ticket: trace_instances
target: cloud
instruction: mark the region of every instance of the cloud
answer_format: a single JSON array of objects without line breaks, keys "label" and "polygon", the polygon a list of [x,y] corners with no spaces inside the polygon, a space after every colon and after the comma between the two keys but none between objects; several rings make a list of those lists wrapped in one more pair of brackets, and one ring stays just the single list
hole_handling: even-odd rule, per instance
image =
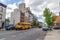
[{"label": "cloud", "polygon": [[12,0],[7,0],[10,1]]},{"label": "cloud", "polygon": [[5,2],[5,0],[0,0],[0,2]]},{"label": "cloud", "polygon": [[6,15],[6,19],[8,16],[9,18],[12,11],[13,13],[13,10],[17,8],[17,7],[16,3],[12,3],[14,4],[8,4],[7,6]]},{"label": "cloud", "polygon": [[16,4],[20,5],[19,4],[23,3],[23,1],[20,1]]},{"label": "cloud", "polygon": [[[60,0],[25,0],[26,6],[29,7],[30,7],[31,11],[38,17],[40,17],[40,15],[43,15],[43,12],[46,7],[50,9],[51,11],[57,15],[59,14],[60,8],[59,4]],[[43,18],[41,19],[37,19],[39,20],[43,20]]]},{"label": "cloud", "polygon": [[6,18],[11,17],[10,14],[11,16],[11,12],[13,12],[13,9],[6,9]]},{"label": "cloud", "polygon": [[16,9],[17,7],[16,3],[12,3],[14,4],[8,4],[7,7],[11,9]]},{"label": "cloud", "polygon": [[[14,9],[18,8],[18,6],[16,6],[23,2],[24,1],[18,1],[20,2],[9,4],[7,5],[7,9],[6,14],[7,12],[6,17],[9,17],[10,17],[11,11],[12,13]],[[7,0],[10,1],[12,0]],[[9,16],[8,16],[8,15],[9,15]]]},{"label": "cloud", "polygon": [[0,2],[3,2],[10,1],[12,0],[0,0]]},{"label": "cloud", "polygon": [[42,15],[43,11],[42,13],[44,6],[45,4],[46,6],[46,4],[45,0],[27,0],[29,1],[25,0],[26,6],[29,7],[30,7],[31,11],[36,15],[38,15],[36,16]]}]

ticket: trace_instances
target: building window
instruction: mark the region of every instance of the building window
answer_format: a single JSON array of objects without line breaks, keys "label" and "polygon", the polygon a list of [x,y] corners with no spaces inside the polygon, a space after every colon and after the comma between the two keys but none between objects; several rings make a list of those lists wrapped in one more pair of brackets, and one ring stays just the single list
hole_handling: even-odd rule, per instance
[{"label": "building window", "polygon": [[3,12],[3,8],[1,6],[0,8],[0,12]]},{"label": "building window", "polygon": [[2,19],[2,14],[0,14],[0,19]]}]

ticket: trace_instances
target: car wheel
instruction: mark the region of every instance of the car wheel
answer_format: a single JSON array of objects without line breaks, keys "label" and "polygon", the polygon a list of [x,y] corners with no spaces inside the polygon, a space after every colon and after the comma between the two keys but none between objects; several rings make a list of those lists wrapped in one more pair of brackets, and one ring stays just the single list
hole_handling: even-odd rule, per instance
[{"label": "car wheel", "polygon": [[5,29],[8,30],[10,29]]},{"label": "car wheel", "polygon": [[15,30],[17,30],[16,28]]}]

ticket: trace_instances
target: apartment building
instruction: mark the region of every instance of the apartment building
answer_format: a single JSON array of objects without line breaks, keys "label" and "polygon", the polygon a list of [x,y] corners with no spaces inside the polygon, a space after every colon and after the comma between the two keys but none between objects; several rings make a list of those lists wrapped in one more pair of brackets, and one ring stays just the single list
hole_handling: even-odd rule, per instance
[{"label": "apartment building", "polygon": [[21,3],[20,5],[19,3],[19,9],[15,9],[14,12],[11,13],[11,24],[17,24],[19,22],[32,22],[34,18],[33,14],[31,12],[29,7],[25,7],[25,3]]},{"label": "apartment building", "polygon": [[19,4],[19,9],[14,9],[13,13],[12,11],[11,14],[10,23],[15,25],[19,22],[24,22],[25,20],[25,4],[23,3],[21,4]]},{"label": "apartment building", "polygon": [[32,12],[31,12],[29,7],[27,7],[25,12],[26,16],[25,16],[27,20],[25,21],[29,21],[27,22],[31,23],[33,22],[33,16]]},{"label": "apartment building", "polygon": [[25,3],[21,3],[20,5],[19,3],[19,7],[20,15],[20,22],[25,22]]},{"label": "apartment building", "polygon": [[21,17],[21,21],[28,22],[32,22],[33,20],[33,14],[31,12],[29,7],[25,7],[25,3],[23,3],[19,5],[20,14],[22,14]]},{"label": "apartment building", "polygon": [[14,10],[11,14],[11,18],[10,23],[15,25],[16,24],[19,22],[20,22],[20,13],[19,9],[14,9]]},{"label": "apartment building", "polygon": [[6,15],[6,8],[7,6],[1,3],[0,4],[0,27],[4,24]]},{"label": "apartment building", "polygon": [[20,5],[19,3],[19,10],[24,13],[25,13],[25,3],[21,3]]},{"label": "apartment building", "polygon": [[25,7],[25,22],[29,22],[29,10],[30,10],[28,6],[26,9]]}]

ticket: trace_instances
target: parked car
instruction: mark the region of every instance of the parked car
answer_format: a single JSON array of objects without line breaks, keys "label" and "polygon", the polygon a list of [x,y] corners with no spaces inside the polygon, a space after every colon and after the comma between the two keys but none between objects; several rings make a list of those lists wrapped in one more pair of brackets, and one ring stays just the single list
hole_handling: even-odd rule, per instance
[{"label": "parked car", "polygon": [[50,28],[48,26],[44,26],[43,25],[42,30],[46,31]]},{"label": "parked car", "polygon": [[5,28],[8,27],[9,27],[9,22],[6,21],[5,24]]},{"label": "parked car", "polygon": [[42,30],[47,31],[49,28],[47,24],[43,24],[42,26]]},{"label": "parked car", "polygon": [[15,28],[11,23],[9,26],[5,27],[6,30],[14,30]]},{"label": "parked car", "polygon": [[60,29],[60,27],[56,26],[54,26],[53,29]]},{"label": "parked car", "polygon": [[42,26],[39,26],[39,28],[42,28]]}]

